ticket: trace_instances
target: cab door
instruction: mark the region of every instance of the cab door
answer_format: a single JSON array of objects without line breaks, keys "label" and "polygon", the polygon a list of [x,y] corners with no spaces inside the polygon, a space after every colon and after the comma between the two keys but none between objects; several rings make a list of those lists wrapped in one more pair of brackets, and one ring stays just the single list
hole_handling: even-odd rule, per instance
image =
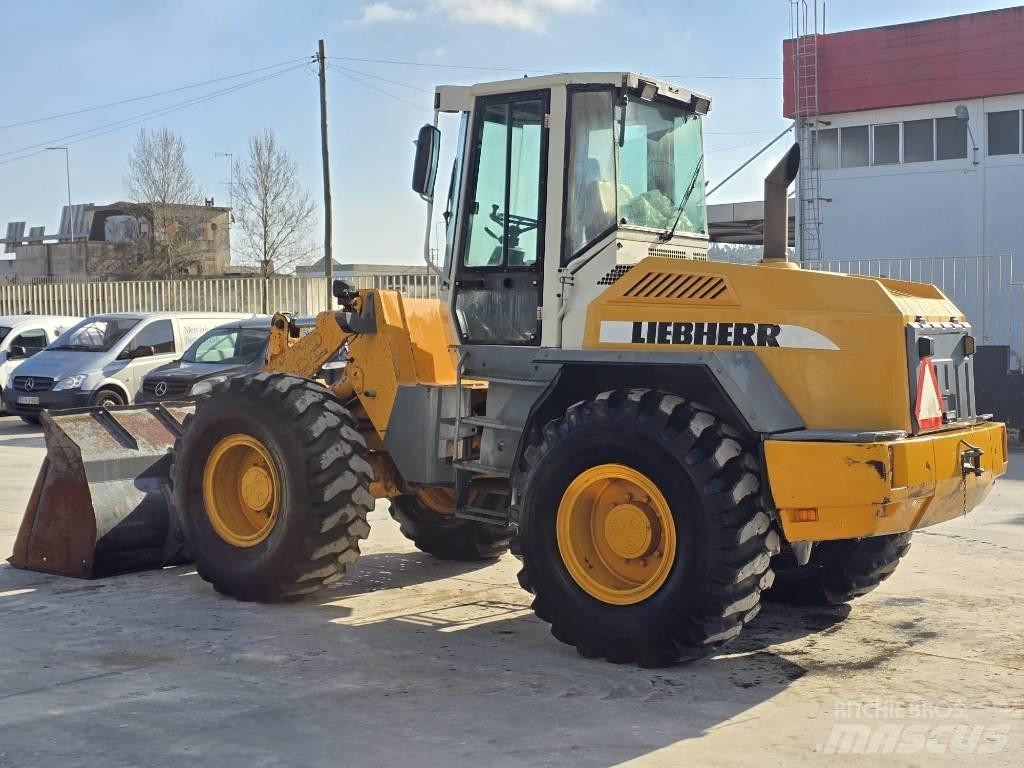
[{"label": "cab door", "polygon": [[453,286],[454,313],[462,344],[539,345],[540,339],[548,133],[546,122],[551,92],[545,90],[478,98],[475,108],[471,142],[471,162],[466,197],[466,210]]}]

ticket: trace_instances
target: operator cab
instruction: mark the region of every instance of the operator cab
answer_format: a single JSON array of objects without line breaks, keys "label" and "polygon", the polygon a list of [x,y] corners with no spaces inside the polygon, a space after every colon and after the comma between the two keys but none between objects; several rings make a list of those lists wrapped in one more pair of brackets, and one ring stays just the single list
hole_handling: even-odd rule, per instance
[{"label": "operator cab", "polygon": [[[578,346],[582,335],[582,309],[603,287],[598,281],[618,266],[635,264],[648,255],[707,259],[707,240],[701,117],[709,111],[710,98],[651,77],[622,72],[554,75],[465,86],[439,86],[435,93],[435,124],[420,130],[413,187],[432,206],[440,136],[437,126],[439,112],[460,115],[458,139],[443,216],[446,234],[441,272],[461,344],[544,346]],[[432,212],[428,216],[425,253],[429,262]]]}]

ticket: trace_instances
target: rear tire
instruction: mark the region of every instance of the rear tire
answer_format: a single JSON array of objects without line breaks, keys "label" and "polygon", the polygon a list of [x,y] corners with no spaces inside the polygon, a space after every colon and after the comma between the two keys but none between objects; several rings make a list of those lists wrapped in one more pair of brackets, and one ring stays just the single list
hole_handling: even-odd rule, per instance
[{"label": "rear tire", "polygon": [[[430,508],[414,495],[403,495],[390,499],[390,514],[399,524],[402,534],[414,543],[418,549],[440,559],[462,561],[473,561],[498,558],[508,549],[515,530],[515,526],[499,526],[440,513]],[[499,504],[507,500],[507,496],[486,495],[480,503],[486,509],[496,509]]]},{"label": "rear tire", "polygon": [[809,562],[803,566],[797,566],[791,552],[785,550],[772,561],[776,576],[774,584],[764,595],[766,600],[797,605],[837,606],[869,593],[892,574],[910,547],[912,534],[907,532],[859,539],[819,542],[813,548]]},{"label": "rear tire", "polygon": [[[315,592],[341,579],[360,554],[359,541],[369,535],[367,516],[375,503],[367,488],[374,474],[366,459],[366,446],[350,413],[325,388],[309,380],[276,372],[232,378],[225,387],[197,401],[196,411],[174,448],[171,473],[173,507],[183,529],[187,548],[195,560],[199,575],[222,593],[243,600],[276,601]],[[275,511],[268,531],[254,534],[249,541],[229,541],[224,532],[226,513],[207,510],[208,489],[240,488],[246,464],[240,465],[238,476],[211,474],[209,488],[204,490],[204,472],[222,444],[238,437],[255,442],[271,461],[275,483],[271,483]],[[237,483],[222,482],[225,476]]]},{"label": "rear tire", "polygon": [[[603,657],[614,663],[636,662],[644,666],[658,666],[708,655],[733,638],[758,614],[760,593],[771,584],[770,558],[778,549],[778,537],[761,502],[758,463],[743,445],[742,437],[709,410],[673,395],[650,390],[617,390],[571,406],[564,417],[548,423],[524,455],[525,470],[515,479],[521,505],[519,543],[523,561],[519,584],[536,596],[532,607],[539,618],[550,623],[553,637],[576,648],[584,657]],[[672,531],[671,540],[660,534],[664,547],[652,556],[668,558],[662,553],[674,550],[667,573],[651,595],[647,584],[638,592],[618,591],[611,584],[609,601],[596,598],[573,573],[562,554],[558,520],[573,483],[599,467],[618,467],[625,476],[634,471],[649,479],[670,510]],[[615,530],[611,512],[605,519],[605,530]],[[599,568],[590,557],[592,572]],[[597,494],[593,509],[600,509]],[[640,505],[655,497],[645,496]]]}]

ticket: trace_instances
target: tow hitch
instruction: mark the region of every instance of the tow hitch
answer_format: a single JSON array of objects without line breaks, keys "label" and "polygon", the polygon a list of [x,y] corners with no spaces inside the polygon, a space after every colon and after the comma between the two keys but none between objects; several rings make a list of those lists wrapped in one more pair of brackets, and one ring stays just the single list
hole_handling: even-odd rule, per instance
[{"label": "tow hitch", "polygon": [[981,465],[981,460],[984,452],[981,448],[971,445],[965,441],[961,441],[961,445],[966,447],[960,450],[961,467],[962,475],[965,477],[969,474],[976,476],[980,476],[985,472]]}]

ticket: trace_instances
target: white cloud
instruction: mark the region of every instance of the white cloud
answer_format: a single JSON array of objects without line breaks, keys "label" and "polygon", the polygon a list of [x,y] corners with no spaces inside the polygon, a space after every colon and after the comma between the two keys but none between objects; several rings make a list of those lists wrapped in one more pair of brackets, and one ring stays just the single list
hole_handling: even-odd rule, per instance
[{"label": "white cloud", "polygon": [[414,19],[417,15],[415,11],[408,9],[397,8],[387,2],[376,2],[361,8],[360,21],[364,23],[390,22],[397,21],[406,21]]},{"label": "white cloud", "polygon": [[435,10],[448,15],[457,22],[467,24],[487,24],[499,26],[509,26],[530,31],[540,31],[544,29],[549,18],[554,15],[593,12],[599,0],[431,0]]}]

